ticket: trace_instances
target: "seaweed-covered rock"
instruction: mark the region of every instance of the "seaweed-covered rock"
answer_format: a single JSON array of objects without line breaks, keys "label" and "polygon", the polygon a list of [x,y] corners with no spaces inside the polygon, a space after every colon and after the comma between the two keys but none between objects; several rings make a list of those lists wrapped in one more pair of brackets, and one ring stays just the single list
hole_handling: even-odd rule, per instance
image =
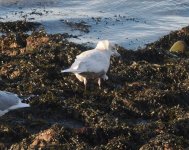
[{"label": "seaweed-covered rock", "polygon": [[[116,58],[112,58],[109,72],[107,73],[109,80],[102,83],[102,89],[99,89],[89,83],[89,89],[85,92],[83,85],[79,82],[71,75],[61,74],[60,70],[68,67],[74,62],[76,55],[90,48],[67,40],[69,34],[47,34],[42,28],[35,31],[30,35],[23,33],[23,37],[27,42],[26,49],[15,45],[16,41],[13,34],[7,34],[0,37],[1,48],[0,51],[0,75],[2,79],[0,89],[16,93],[22,97],[24,101],[28,101],[32,107],[25,109],[11,111],[0,118],[0,148],[19,149],[39,148],[44,149],[52,148],[57,149],[144,149],[183,149],[189,147],[188,127],[189,111],[189,62],[186,56],[180,55],[173,57],[167,53],[171,45],[178,40],[182,40],[189,44],[189,33],[188,26],[178,31],[172,32],[154,43],[149,44],[146,48],[135,51],[130,51],[118,46],[118,50],[124,59],[119,62]],[[0,25],[3,30],[7,30],[4,25]],[[17,26],[15,21],[14,26]]]},{"label": "seaweed-covered rock", "polygon": [[40,23],[32,22],[26,22],[24,19],[23,21],[9,22],[0,22],[0,32],[6,33],[11,32],[23,32],[30,31],[41,25]]}]

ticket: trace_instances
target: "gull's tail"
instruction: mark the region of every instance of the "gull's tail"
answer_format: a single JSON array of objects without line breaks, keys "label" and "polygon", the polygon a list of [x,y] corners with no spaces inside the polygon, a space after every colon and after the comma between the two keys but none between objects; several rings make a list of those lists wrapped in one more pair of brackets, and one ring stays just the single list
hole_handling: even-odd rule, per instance
[{"label": "gull's tail", "polygon": [[3,110],[5,111],[0,110],[0,117],[7,113],[9,111],[7,110]]},{"label": "gull's tail", "polygon": [[16,105],[12,106],[7,110],[12,110],[26,107],[30,107],[30,105],[25,103],[22,103],[21,101]]},{"label": "gull's tail", "polygon": [[70,68],[70,69],[61,70],[61,73],[69,72],[76,73],[81,73],[83,71],[75,70]]},{"label": "gull's tail", "polygon": [[21,108],[30,107],[30,105],[25,103],[20,102],[16,105],[14,105],[7,109],[2,111],[1,109],[0,112],[0,118],[2,116],[11,110],[17,109]]}]

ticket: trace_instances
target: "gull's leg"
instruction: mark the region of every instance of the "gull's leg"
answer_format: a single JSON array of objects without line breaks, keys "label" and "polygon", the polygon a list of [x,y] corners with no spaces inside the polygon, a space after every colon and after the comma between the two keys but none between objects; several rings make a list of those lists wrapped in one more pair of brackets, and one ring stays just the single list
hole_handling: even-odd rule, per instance
[{"label": "gull's leg", "polygon": [[98,81],[99,89],[101,89],[101,78],[98,78]]},{"label": "gull's leg", "polygon": [[85,78],[83,78],[85,89],[86,92],[87,80],[86,78]]}]

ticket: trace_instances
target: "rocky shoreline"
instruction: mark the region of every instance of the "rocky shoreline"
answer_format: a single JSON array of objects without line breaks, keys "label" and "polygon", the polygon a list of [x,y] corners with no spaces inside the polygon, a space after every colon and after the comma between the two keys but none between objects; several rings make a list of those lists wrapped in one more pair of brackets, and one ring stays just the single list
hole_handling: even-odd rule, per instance
[{"label": "rocky shoreline", "polygon": [[[176,58],[171,56],[166,55],[166,53],[175,41],[182,40],[189,44],[189,27],[182,28],[181,30],[172,32],[153,43],[149,44],[144,48],[136,51],[128,50],[118,46],[118,50],[124,60],[120,61],[116,58],[112,58],[110,70],[108,73],[109,80],[102,83],[102,89],[98,89],[98,86],[93,83],[89,85],[89,89],[85,92],[82,84],[78,82],[74,75],[66,74],[61,74],[60,70],[68,67],[74,60],[76,55],[90,48],[88,47],[68,41],[69,34],[47,34],[43,28],[33,30],[38,25],[22,21],[14,22],[0,23],[0,31],[6,33],[0,37],[1,48],[0,51],[0,75],[3,80],[0,84],[0,90],[4,90],[16,93],[24,99],[28,98],[27,101],[32,106],[29,108],[21,109],[10,112],[0,118],[0,149],[39,149],[97,149],[138,149],[142,150],[153,149],[163,149],[167,150],[176,149],[184,149],[189,147],[189,61],[187,55],[180,55]],[[27,42],[27,48],[22,48],[16,42],[14,36],[11,31],[18,32],[22,31],[21,38]],[[25,31],[33,31],[30,35]]]}]

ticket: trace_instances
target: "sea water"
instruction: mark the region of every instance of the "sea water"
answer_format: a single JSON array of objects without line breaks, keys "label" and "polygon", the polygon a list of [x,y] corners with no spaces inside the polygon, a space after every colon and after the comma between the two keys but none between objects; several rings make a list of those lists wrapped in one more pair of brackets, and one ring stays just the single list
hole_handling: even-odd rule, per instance
[{"label": "sea water", "polygon": [[[117,0],[49,0],[0,0],[0,21],[13,21],[23,19],[25,18],[30,21],[36,21],[42,23],[48,33],[68,33],[76,36],[77,38],[69,39],[75,42],[84,43],[95,43],[99,40],[104,39],[108,39],[128,49],[135,49],[139,47],[142,47],[146,44],[156,40],[162,36],[167,34],[171,31],[179,29],[189,24],[189,0]],[[70,27],[64,22],[71,22],[76,23],[83,22],[89,26],[89,32],[84,32]]]}]

